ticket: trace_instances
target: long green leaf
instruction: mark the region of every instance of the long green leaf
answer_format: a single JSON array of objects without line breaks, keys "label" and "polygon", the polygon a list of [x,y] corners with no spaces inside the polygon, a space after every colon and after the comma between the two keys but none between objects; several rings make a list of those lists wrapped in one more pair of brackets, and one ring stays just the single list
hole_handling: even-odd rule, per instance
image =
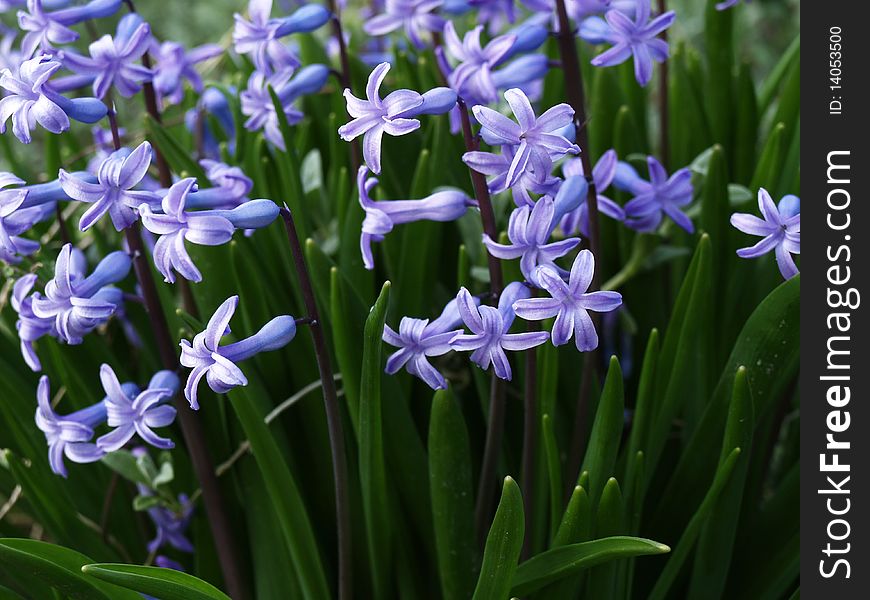
[{"label": "long green leaf", "polygon": [[118,586],[165,600],[230,600],[228,596],[210,584],[194,576],[172,569],[148,566],[106,563],[98,563],[81,566],[81,571],[85,574]]},{"label": "long green leaf", "polygon": [[645,555],[663,554],[671,551],[668,546],[648,539],[624,536],[618,536],[563,546],[549,550],[534,557],[523,563],[518,567],[514,576],[511,595],[521,597],[533,592],[554,581],[578,573],[584,569],[617,559]]},{"label": "long green leaf", "polygon": [[384,451],[381,389],[382,367],[382,337],[390,295],[390,281],[383,283],[381,292],[366,321],[364,332],[360,389],[359,424],[359,471],[370,561],[375,597],[386,597],[391,532]]},{"label": "long green leaf", "polygon": [[617,358],[613,356],[610,360],[610,364],[581,469],[581,472],[589,472],[589,493],[594,507],[607,479],[613,475],[624,422],[624,404],[623,375]]},{"label": "long green leaf", "polygon": [[491,527],[487,537],[479,579],[472,600],[504,600],[511,591],[512,583],[522,547],[524,535],[524,513],[522,497],[519,487],[511,477],[505,477],[501,498]]}]

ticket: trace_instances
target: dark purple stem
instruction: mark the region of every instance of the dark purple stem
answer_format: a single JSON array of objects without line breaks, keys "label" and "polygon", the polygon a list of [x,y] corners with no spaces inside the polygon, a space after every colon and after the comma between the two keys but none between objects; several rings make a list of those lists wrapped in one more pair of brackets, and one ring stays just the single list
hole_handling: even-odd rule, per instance
[{"label": "dark purple stem", "polygon": [[291,212],[286,207],[281,211],[305,306],[320,376],[330,442],[334,475],[338,545],[338,588],[340,600],[349,600],[352,596],[352,584],[351,527],[347,462],[343,429],[339,404],[328,350],[323,333],[311,280]]},{"label": "dark purple stem", "polygon": [[[659,65],[661,70],[659,81],[660,88],[659,93],[660,135],[660,148],[661,162],[667,171],[669,167],[669,77],[668,61],[666,60]],[[664,14],[666,11],[666,0],[658,0],[658,6],[659,14]],[[666,29],[661,34],[661,39],[667,43],[668,39],[668,34]]]},{"label": "dark purple stem", "polygon": [[[341,69],[339,73],[340,83],[344,89],[352,89],[352,82],[350,62],[347,48],[343,32],[339,9],[335,0],[329,0],[328,4],[333,16],[331,20],[332,21],[333,33],[336,38],[338,44]],[[355,177],[360,165],[360,154],[358,141],[355,139],[350,142],[352,172]]]}]

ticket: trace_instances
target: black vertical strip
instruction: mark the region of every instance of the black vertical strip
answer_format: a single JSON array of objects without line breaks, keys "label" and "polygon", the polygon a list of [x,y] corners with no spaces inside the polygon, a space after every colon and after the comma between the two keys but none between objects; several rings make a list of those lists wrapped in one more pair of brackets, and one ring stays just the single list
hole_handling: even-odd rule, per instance
[{"label": "black vertical strip", "polygon": [[866,3],[841,1],[837,2],[805,2],[801,21],[803,57],[801,87],[804,140],[801,145],[802,221],[806,223],[801,260],[801,594],[803,598],[848,599],[867,598],[870,593],[870,531],[868,525],[870,488],[867,466],[870,449],[870,400],[867,383],[870,371],[866,309],[861,306],[862,294],[867,291],[868,239],[866,233],[870,218],[870,171],[867,118],[870,96],[866,73],[870,54],[870,37],[861,25]]}]

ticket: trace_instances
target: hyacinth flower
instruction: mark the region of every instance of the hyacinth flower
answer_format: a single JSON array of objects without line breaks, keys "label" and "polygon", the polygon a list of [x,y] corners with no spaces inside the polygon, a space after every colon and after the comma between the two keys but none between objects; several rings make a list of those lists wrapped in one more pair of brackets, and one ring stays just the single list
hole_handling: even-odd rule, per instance
[{"label": "hyacinth flower", "polygon": [[376,36],[384,36],[400,28],[404,28],[405,33],[416,49],[421,50],[426,46],[423,40],[423,32],[441,32],[445,22],[444,18],[432,13],[443,4],[443,0],[386,0],[384,7],[385,12],[366,21],[363,26],[363,30],[369,35]]},{"label": "hyacinth flower", "polygon": [[295,124],[302,120],[304,114],[292,105],[302,95],[317,93],[328,80],[329,70],[325,65],[309,65],[298,71],[292,79],[279,76],[268,79],[263,73],[255,71],[249,78],[247,89],[240,94],[242,114],[248,117],[244,125],[247,130],[252,131],[263,130],[265,138],[282,151],[286,150],[284,138],[281,132],[274,102],[269,91],[269,86],[274,87],[288,124]]},{"label": "hyacinth flower", "polygon": [[0,134],[5,132],[6,122],[11,116],[14,134],[23,144],[31,143],[31,131],[37,123],[50,132],[58,134],[68,130],[70,126],[70,119],[85,123],[93,123],[105,117],[107,110],[105,105],[95,98],[84,98],[68,99],[52,89],[47,81],[61,67],[61,63],[50,59],[45,54],[22,62],[16,71],[5,69],[0,73],[0,87],[9,92],[0,102]]},{"label": "hyacinth flower", "polygon": [[537,278],[551,298],[531,298],[517,300],[513,306],[517,316],[527,320],[538,321],[556,317],[551,334],[552,343],[556,346],[564,345],[574,336],[577,349],[582,352],[594,350],[598,345],[598,336],[591,318],[587,312],[592,311],[602,313],[614,310],[622,304],[621,293],[610,291],[587,292],[593,278],[595,259],[590,250],[582,250],[574,260],[567,284],[557,272],[548,266],[539,267]]},{"label": "hyacinth flower", "polygon": [[20,261],[20,256],[33,254],[40,247],[37,242],[18,236],[28,231],[37,223],[47,218],[54,210],[54,204],[47,204],[30,208],[21,208],[28,194],[28,189],[19,187],[11,189],[4,189],[11,185],[22,186],[25,182],[10,173],[0,172],[0,260],[11,263],[16,263]]},{"label": "hyacinth flower", "polygon": [[550,173],[543,181],[538,181],[537,175],[530,170],[523,170],[512,187],[506,185],[507,177],[514,159],[516,147],[508,145],[503,145],[499,154],[481,151],[466,152],[463,156],[463,162],[470,168],[487,176],[487,186],[490,193],[495,194],[510,189],[515,203],[518,207],[526,205],[531,206],[535,201],[530,194],[552,194],[558,191],[561,180]]},{"label": "hyacinth flower", "polygon": [[276,317],[263,326],[256,334],[225,346],[220,345],[221,338],[230,332],[229,324],[238,304],[239,296],[232,296],[220,305],[208,322],[205,330],[195,336],[192,343],[187,340],[182,340],[180,361],[183,366],[192,369],[184,390],[185,396],[193,410],[199,410],[197,391],[200,382],[204,376],[210,388],[216,393],[223,394],[236,387],[247,385],[247,379],[242,371],[235,363],[248,359],[261,352],[276,350],[285,346],[296,336],[296,322],[292,316],[284,315]]},{"label": "hyacinth flower", "polygon": [[468,103],[473,99],[473,104],[488,104],[498,101],[498,93],[492,77],[492,70],[502,62],[516,41],[516,35],[504,35],[493,38],[486,46],[482,46],[480,38],[484,26],[479,25],[466,33],[461,41],[451,20],[444,25],[444,41],[447,53],[458,62],[457,66],[446,72],[449,85]]},{"label": "hyacinth flower", "polygon": [[728,9],[738,4],[740,0],[726,0],[716,4],[715,7],[717,11],[723,11]]},{"label": "hyacinth flower", "polygon": [[234,47],[237,53],[250,56],[256,70],[267,76],[284,71],[291,71],[300,65],[299,60],[279,38],[295,33],[309,32],[319,28],[329,20],[331,14],[323,6],[312,4],[302,6],[288,17],[270,19],[272,0],[250,0],[248,7],[249,21],[237,12],[234,16],[235,22],[233,33]]},{"label": "hyacinth flower", "polygon": [[206,176],[213,187],[199,190],[188,195],[186,205],[187,209],[198,208],[234,208],[248,201],[247,196],[253,188],[253,182],[238,166],[231,166],[219,161],[208,159],[199,160],[200,166],[205,170]]},{"label": "hyacinth flower", "polygon": [[647,161],[650,181],[643,180],[631,166],[623,162],[618,163],[613,181],[615,187],[633,194],[634,198],[625,205],[626,224],[638,231],[647,232],[655,230],[661,222],[663,214],[668,216],[679,226],[691,234],[695,231],[691,219],[680,209],[691,203],[693,196],[693,187],[691,181],[691,171],[687,168],[682,168],[669,177],[660,162],[652,156],[648,156]]},{"label": "hyacinth flower", "polygon": [[358,170],[357,181],[360,204],[366,214],[361,230],[360,247],[365,267],[370,270],[374,268],[374,261],[371,246],[371,242],[381,242],[388,233],[397,225],[423,220],[446,222],[455,220],[464,215],[468,207],[476,206],[476,201],[459,190],[450,190],[438,192],[419,200],[401,200],[379,201],[372,200],[370,194],[378,182],[377,178],[368,178],[368,168],[364,165]]},{"label": "hyacinth flower", "polygon": [[537,201],[533,207],[523,206],[515,209],[510,215],[507,233],[510,244],[500,244],[490,238],[487,234],[483,234],[483,242],[490,254],[502,260],[520,259],[521,272],[527,280],[537,285],[536,276],[538,266],[546,265],[558,270],[554,262],[558,258],[564,256],[579,244],[580,238],[576,237],[549,243],[549,238],[559,221],[556,217],[555,201],[550,196],[544,196]]},{"label": "hyacinth flower", "polygon": [[736,213],[731,216],[730,223],[741,232],[756,236],[762,236],[761,240],[753,246],[737,250],[737,255],[743,258],[756,258],[774,250],[777,265],[784,279],[789,279],[800,273],[791,255],[800,253],[800,199],[793,195],[785,195],[777,205],[765,189],[761,188],[758,193],[758,206],[763,219],[747,213]]},{"label": "hyacinth flower", "polygon": [[461,288],[457,297],[459,311],[463,321],[471,333],[457,333],[450,341],[451,348],[458,351],[472,351],[471,360],[481,368],[487,370],[491,364],[497,377],[506,380],[512,380],[512,371],[505,350],[514,351],[528,350],[546,342],[549,337],[547,332],[534,332],[508,333],[515,318],[513,305],[516,301],[530,297],[531,291],[520,282],[513,282],[506,287],[500,296],[497,308],[485,305],[477,305],[467,289]]},{"label": "hyacinth flower", "polygon": [[56,332],[59,338],[69,344],[80,344],[86,334],[105,322],[113,315],[122,301],[122,291],[110,285],[126,278],[131,267],[131,261],[128,255],[122,251],[113,252],[102,259],[91,275],[86,276],[84,256],[79,252],[75,252],[71,244],[66,244],[61,250],[55,265],[54,278],[47,283],[43,294],[33,293],[32,308],[34,315],[42,319],[54,318]]},{"label": "hyacinth flower", "polygon": [[[185,113],[185,125],[189,131],[198,137],[199,150],[204,157],[219,158],[221,154],[219,138],[227,140],[227,146],[230,153],[235,152],[235,127],[232,111],[226,98],[222,92],[216,88],[206,88],[199,97],[195,108],[192,108]],[[213,129],[212,124],[207,116],[213,117],[219,131]],[[235,96],[236,92],[234,87],[230,87],[229,91]]]},{"label": "hyacinth flower", "polygon": [[105,35],[89,45],[90,58],[71,51],[65,51],[62,58],[64,65],[76,73],[96,76],[93,83],[93,94],[99,98],[104,98],[113,86],[122,97],[129,98],[140,91],[143,83],[153,80],[153,71],[136,62],[147,52],[151,43],[150,26],[135,13],[131,13],[120,19],[115,37]]},{"label": "hyacinth flower", "polygon": [[516,146],[513,157],[505,175],[503,191],[515,185],[525,173],[534,181],[542,185],[550,177],[554,159],[569,153],[576,154],[580,153],[579,147],[558,132],[573,122],[574,110],[567,104],[555,105],[537,118],[526,94],[520,89],[515,88],[506,91],[504,95],[516,118],[516,122],[490,108],[483,106],[476,106],[471,109],[475,117],[482,126],[481,135],[489,145],[507,145]]},{"label": "hyacinth flower", "polygon": [[115,14],[121,5],[121,0],[92,0],[84,4],[67,7],[47,13],[46,8],[61,4],[57,1],[37,0],[27,0],[27,10],[18,11],[18,22],[21,29],[27,32],[22,41],[22,54],[26,57],[31,57],[38,47],[44,52],[51,53],[54,49],[53,44],[66,44],[76,41],[79,35],[68,27],[72,25],[93,19],[99,19]]},{"label": "hyacinth flower", "polygon": [[52,409],[49,378],[42,375],[37,388],[37,400],[38,406],[35,417],[36,425],[45,435],[48,446],[49,465],[54,473],[66,477],[68,473],[64,461],[64,456],[75,463],[88,463],[100,460],[105,454],[97,445],[91,442],[94,435],[94,428],[105,421],[107,413],[105,404],[100,402],[65,416],[59,415]]},{"label": "hyacinth flower", "polygon": [[[599,212],[618,221],[624,221],[626,212],[616,202],[602,194],[611,184],[615,176],[618,160],[615,150],[611,149],[604,153],[592,169],[592,177],[595,187]],[[570,235],[578,231],[588,237],[588,207],[584,191],[583,196],[578,207],[564,216],[560,224],[560,228],[564,233]],[[562,172],[567,181],[577,178],[585,178],[581,159],[572,158],[565,161],[562,166]]]},{"label": "hyacinth flower", "polygon": [[395,137],[413,132],[421,126],[420,121],[411,117],[423,114],[442,114],[451,110],[456,103],[456,93],[448,88],[436,88],[421,95],[414,91],[405,89],[395,90],[381,100],[379,89],[390,68],[390,63],[382,63],[376,67],[369,76],[366,87],[366,99],[362,100],[353,95],[350,89],[343,90],[347,108],[352,120],[338,129],[339,136],[346,141],[350,141],[363,134],[363,155],[365,163],[377,175],[381,170],[381,143],[384,132]]},{"label": "hyacinth flower", "polygon": [[14,282],[11,300],[12,309],[19,315],[15,325],[20,341],[21,354],[25,362],[34,372],[42,371],[42,366],[33,346],[34,342],[43,336],[55,334],[55,320],[51,318],[41,318],[35,315],[32,309],[33,298],[31,293],[37,280],[37,275],[32,273],[23,276]]},{"label": "hyacinth flower", "polygon": [[[385,372],[391,375],[404,368],[412,375],[422,380],[434,390],[447,388],[447,383],[442,374],[429,362],[429,358],[443,355],[451,350],[450,341],[458,334],[462,333],[462,318],[459,312],[458,302],[456,297],[447,304],[439,317],[432,321],[408,317],[401,317],[398,333],[386,324],[382,336],[384,342],[399,349],[388,357]],[[479,298],[472,298],[471,302],[476,305],[480,303]]]},{"label": "hyacinth flower", "polygon": [[147,204],[140,205],[139,210],[143,224],[148,231],[160,236],[153,248],[155,265],[168,283],[175,283],[175,271],[186,279],[196,282],[202,281],[202,277],[186,250],[185,241],[200,245],[216,246],[229,242],[237,228],[254,229],[265,227],[278,216],[279,208],[271,200],[256,200],[245,203],[231,210],[208,210],[196,212],[185,212],[186,202],[196,183],[195,178],[186,178],[175,183],[168,190],[161,203],[162,213],[157,213]]},{"label": "hyacinth flower", "polygon": [[650,0],[637,0],[636,4],[634,21],[620,10],[609,10],[604,17],[610,29],[607,41],[613,44],[611,48],[592,59],[592,64],[596,66],[614,66],[624,62],[633,56],[635,78],[641,86],[645,86],[650,80],[652,76],[653,61],[661,63],[668,59],[669,52],[668,43],[658,36],[672,25],[675,19],[675,12],[669,11],[650,20]]},{"label": "hyacinth flower", "polygon": [[98,170],[96,183],[87,180],[74,173],[69,173],[62,169],[59,173],[59,181],[64,192],[72,199],[91,204],[80,219],[79,228],[85,232],[108,213],[113,225],[117,231],[122,231],[136,221],[138,216],[137,209],[143,203],[155,203],[159,201],[155,193],[143,190],[134,190],[142,181],[150,167],[152,156],[151,146],[146,140],[131,152],[125,148],[115,151],[104,160]]},{"label": "hyacinth flower", "polygon": [[122,386],[115,373],[109,365],[103,364],[100,369],[100,377],[106,396],[104,401],[107,425],[115,429],[95,440],[99,449],[107,453],[119,450],[137,435],[145,442],[157,448],[167,450],[173,448],[174,444],[171,440],[158,436],[152,429],[171,425],[175,418],[176,409],[166,403],[174,397],[180,386],[178,376],[170,371],[161,371],[154,375],[145,390],[140,390],[133,384]]},{"label": "hyacinth flower", "polygon": [[[193,553],[195,548],[185,535],[193,512],[193,505],[186,494],[179,494],[178,499],[179,511],[175,511],[165,506],[157,505],[146,510],[156,529],[156,536],[147,544],[148,553],[154,553],[167,545],[182,552]],[[153,492],[145,486],[137,483],[137,492],[143,496],[152,496]]]},{"label": "hyacinth flower", "polygon": [[203,80],[195,68],[196,64],[223,54],[223,48],[217,44],[208,44],[196,47],[188,51],[183,45],[172,41],[166,41],[161,44],[152,43],[151,52],[154,62],[154,70],[153,83],[155,91],[166,102],[170,104],[179,104],[183,100],[184,92],[183,81],[187,80],[194,91],[199,94],[203,92]]}]

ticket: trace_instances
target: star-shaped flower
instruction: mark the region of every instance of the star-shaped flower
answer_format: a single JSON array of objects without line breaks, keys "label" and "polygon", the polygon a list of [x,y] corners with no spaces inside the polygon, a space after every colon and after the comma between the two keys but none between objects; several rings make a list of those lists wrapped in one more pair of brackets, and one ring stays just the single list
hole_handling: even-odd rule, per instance
[{"label": "star-shaped flower", "polygon": [[691,171],[687,168],[682,168],[669,177],[661,163],[650,155],[647,159],[650,181],[643,180],[631,166],[622,162],[617,165],[614,181],[615,187],[634,194],[634,198],[625,205],[626,222],[630,227],[643,232],[653,231],[660,223],[664,214],[670,217],[676,224],[691,234],[694,230],[693,222],[680,209],[692,202],[694,190],[691,181]]},{"label": "star-shaped flower", "polygon": [[481,105],[471,108],[475,117],[482,126],[481,134],[486,142],[492,145],[512,145],[517,147],[505,178],[504,189],[510,188],[518,182],[525,172],[531,173],[535,181],[542,184],[550,177],[554,159],[569,153],[576,154],[580,152],[579,147],[557,132],[572,123],[575,111],[567,104],[555,105],[537,118],[526,94],[520,89],[515,88],[506,91],[504,95],[516,118],[517,123],[492,109]]},{"label": "star-shaped flower", "polygon": [[137,210],[141,204],[156,204],[160,199],[152,192],[133,189],[143,180],[151,164],[152,154],[151,146],[146,140],[131,152],[124,148],[114,152],[105,159],[98,169],[98,183],[89,182],[75,174],[61,169],[59,173],[59,180],[64,192],[72,199],[93,205],[80,218],[79,226],[82,231],[86,231],[108,212],[116,231],[122,231],[136,221],[138,215]]},{"label": "star-shaped flower", "polygon": [[514,34],[495,37],[483,48],[480,38],[484,26],[479,25],[465,34],[463,40],[459,39],[452,21],[448,21],[444,28],[444,40],[448,53],[459,63],[448,75],[449,85],[469,104],[488,104],[498,101],[497,91],[492,75],[492,70],[504,60],[517,38]]},{"label": "star-shaped flower", "polygon": [[503,260],[520,259],[521,272],[528,280],[537,285],[536,276],[538,266],[545,265],[558,269],[554,263],[555,259],[564,256],[581,241],[577,237],[548,243],[551,234],[556,225],[554,200],[548,196],[544,196],[535,203],[534,207],[524,206],[515,209],[510,215],[507,234],[511,244],[506,245],[495,242],[487,234],[483,234],[483,242],[491,255]]},{"label": "star-shaped flower", "polygon": [[105,404],[108,426],[116,428],[112,431],[98,438],[96,444],[104,452],[113,452],[120,449],[137,435],[148,444],[166,450],[173,448],[174,444],[171,440],[160,437],[154,432],[153,428],[169,426],[174,420],[177,411],[166,403],[175,395],[179,386],[178,376],[169,371],[160,371],[154,376],[146,389],[140,392],[135,386],[122,386],[112,368],[104,363],[100,369],[100,379],[106,394]]},{"label": "star-shaped flower", "polygon": [[13,291],[11,301],[12,308],[19,315],[15,325],[19,336],[21,352],[26,364],[35,372],[42,371],[41,364],[33,346],[34,342],[45,335],[56,334],[54,318],[43,318],[36,316],[32,309],[33,298],[31,292],[37,280],[37,275],[32,273],[23,276],[17,280],[13,286]]},{"label": "star-shaped flower", "polygon": [[21,208],[29,191],[25,188],[18,187],[6,190],[9,185],[22,186],[24,182],[12,174],[0,172],[0,258],[12,262],[20,262],[20,255],[29,255],[39,249],[39,243],[18,236],[31,229],[36,223],[48,217],[53,211],[54,203],[27,208]]},{"label": "star-shaped flower", "polygon": [[423,31],[434,32],[442,31],[445,20],[432,12],[443,4],[443,0],[386,0],[384,7],[385,12],[366,21],[363,28],[368,35],[377,36],[384,36],[403,26],[407,37],[417,49],[423,49],[425,45],[422,36]]},{"label": "star-shaped flower", "polygon": [[[400,349],[388,358],[385,371],[389,374],[395,374],[404,367],[409,373],[421,379],[433,389],[447,389],[447,381],[427,359],[445,354],[451,350],[450,341],[456,335],[462,332],[461,326],[462,320],[455,297],[447,304],[439,317],[433,321],[408,317],[401,318],[398,333],[388,325],[385,326],[382,338],[384,342]],[[472,302],[476,304],[480,301],[473,297]]]},{"label": "star-shaped flower", "polygon": [[492,364],[496,376],[502,379],[511,380],[512,372],[505,350],[514,351],[527,350],[546,342],[549,337],[548,332],[534,332],[508,333],[515,317],[513,306],[516,301],[531,296],[530,290],[520,282],[513,282],[507,286],[500,296],[498,308],[485,305],[477,305],[467,289],[461,288],[457,297],[459,311],[466,326],[471,330],[471,334],[460,333],[451,338],[450,345],[456,351],[473,351],[470,360],[485,370]]},{"label": "star-shaped flower", "polygon": [[106,406],[101,402],[65,416],[59,415],[52,409],[49,378],[44,376],[40,378],[37,390],[38,407],[35,416],[36,425],[44,433],[48,447],[49,464],[53,472],[64,477],[68,476],[64,461],[64,456],[77,463],[88,463],[100,460],[106,454],[90,441],[94,434],[93,428],[106,420]]},{"label": "star-shaped flower", "polygon": [[196,64],[223,54],[223,48],[216,44],[206,44],[187,51],[182,44],[171,41],[166,41],[161,44],[152,44],[154,63],[154,75],[153,82],[155,91],[169,104],[180,104],[183,99],[184,91],[183,80],[188,80],[193,90],[198,93],[203,93],[203,80],[195,68]]},{"label": "star-shaped flower", "polygon": [[758,204],[763,219],[751,214],[736,213],[731,216],[731,224],[739,230],[750,235],[763,236],[762,240],[750,247],[739,249],[736,254],[743,258],[756,258],[774,250],[777,264],[783,277],[789,279],[799,273],[791,254],[800,254],[800,199],[795,195],[785,195],[776,206],[767,191],[762,187],[758,193]]},{"label": "star-shaped flower", "polygon": [[582,352],[594,350],[598,345],[598,336],[588,311],[607,312],[614,310],[622,304],[621,293],[610,291],[587,292],[593,277],[595,262],[593,254],[588,250],[582,250],[577,256],[573,264],[567,284],[552,268],[544,266],[539,268],[538,278],[546,291],[550,294],[551,298],[537,298],[521,299],[515,302],[513,306],[517,316],[527,320],[537,321],[555,317],[551,338],[554,345],[565,345],[573,336],[578,350]]},{"label": "star-shaped flower", "polygon": [[[620,221],[625,220],[625,211],[617,203],[602,194],[611,184],[615,176],[618,161],[616,151],[612,149],[604,153],[592,169],[592,176],[597,196],[598,210],[603,214]],[[578,207],[563,216],[560,227],[567,235],[578,231],[588,236],[588,207],[585,191]],[[581,159],[573,158],[565,161],[562,166],[562,171],[567,180],[576,177],[585,177]]]},{"label": "star-shaped flower", "polygon": [[261,352],[279,349],[291,341],[296,333],[295,319],[287,315],[276,317],[261,328],[259,332],[243,340],[220,347],[221,338],[230,332],[229,323],[238,304],[239,296],[232,296],[221,304],[210,319],[204,331],[195,336],[192,344],[186,340],[181,341],[181,365],[192,369],[185,388],[185,396],[194,410],[198,410],[197,388],[204,375],[209,386],[215,393],[224,394],[235,387],[247,385],[247,379],[241,370],[235,363],[251,357]]},{"label": "star-shaped flower", "polygon": [[592,59],[592,64],[596,66],[613,66],[621,63],[633,56],[635,77],[640,85],[644,86],[651,80],[653,61],[661,63],[667,60],[669,52],[668,43],[657,36],[673,24],[676,15],[673,11],[669,11],[650,20],[650,0],[637,0],[634,22],[620,10],[609,10],[604,17],[611,29],[609,42],[613,43],[613,47]]}]

